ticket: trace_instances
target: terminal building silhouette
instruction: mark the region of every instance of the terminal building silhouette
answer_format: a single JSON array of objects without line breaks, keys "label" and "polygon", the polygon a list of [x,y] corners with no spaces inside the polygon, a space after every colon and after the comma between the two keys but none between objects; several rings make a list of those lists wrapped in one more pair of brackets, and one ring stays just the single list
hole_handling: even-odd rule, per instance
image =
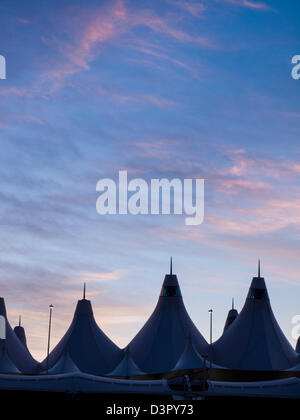
[{"label": "terminal building silhouette", "polygon": [[[27,346],[25,332],[20,319],[17,327],[13,330],[8,321],[4,298],[0,298],[0,313],[6,322],[6,339],[0,339],[0,389],[4,389],[8,383],[6,375],[13,374],[16,381],[24,375],[36,375],[35,388],[40,383],[45,385],[47,377],[56,378],[68,378],[73,375],[82,381],[82,375],[89,377],[136,379],[150,380],[163,377],[186,375],[192,372],[202,372],[202,378],[209,367],[209,374],[221,377],[234,378],[237,372],[245,372],[249,375],[257,375],[261,372],[270,372],[271,378],[291,377],[291,371],[300,379],[300,348],[299,339],[295,351],[284,335],[273,313],[265,281],[260,272],[260,262],[257,276],[253,277],[245,303],[239,314],[233,303],[226,320],[223,333],[219,339],[209,345],[191,319],[185,307],[177,276],[173,272],[171,259],[170,272],[165,276],[157,304],[151,316],[125,349],[121,349],[109,339],[97,324],[93,314],[91,301],[86,299],[85,286],[82,300],[78,301],[72,321],[66,333],[44,361],[38,363],[31,355]],[[21,386],[28,386],[28,379]]]}]

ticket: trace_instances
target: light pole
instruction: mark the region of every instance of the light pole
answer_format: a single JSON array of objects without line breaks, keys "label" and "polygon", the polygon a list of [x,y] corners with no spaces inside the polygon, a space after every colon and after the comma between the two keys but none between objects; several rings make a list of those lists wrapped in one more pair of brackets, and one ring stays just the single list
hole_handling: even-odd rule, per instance
[{"label": "light pole", "polygon": [[213,309],[211,309],[208,311],[210,314],[210,344],[212,344],[212,323]]},{"label": "light pole", "polygon": [[51,303],[49,306],[49,321],[48,338],[47,355],[47,368],[46,370],[48,375],[49,365],[49,358],[50,344],[51,328],[52,314],[52,310],[54,307]]},{"label": "light pole", "polygon": [[210,353],[209,351],[210,355],[210,369],[209,376],[210,376],[212,365],[212,338],[213,322],[213,309],[211,309],[208,311],[210,315]]}]

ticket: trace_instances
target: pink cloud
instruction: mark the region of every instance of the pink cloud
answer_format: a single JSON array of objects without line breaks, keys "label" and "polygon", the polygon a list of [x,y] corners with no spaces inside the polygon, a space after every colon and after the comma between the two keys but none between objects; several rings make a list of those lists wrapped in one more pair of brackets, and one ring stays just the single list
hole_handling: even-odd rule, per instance
[{"label": "pink cloud", "polygon": [[172,38],[180,42],[185,43],[191,43],[196,44],[202,47],[210,49],[216,49],[217,45],[209,38],[204,36],[200,36],[189,33],[183,30],[178,27],[178,23],[172,23],[168,20],[159,16],[155,15],[151,12],[147,11],[142,11],[136,15],[134,19],[134,25],[141,25],[150,28],[153,32],[162,34],[167,35]]},{"label": "pink cloud", "polygon": [[66,284],[73,284],[78,285],[76,284],[82,285],[84,281],[85,282],[90,283],[98,283],[122,279],[127,272],[125,271],[127,270],[117,269],[116,270],[109,272],[99,272],[95,273],[91,272],[81,272],[77,274],[76,278],[69,279],[64,281],[63,283]]},{"label": "pink cloud", "polygon": [[176,106],[176,103],[173,101],[150,94],[143,94],[145,95],[141,95],[141,97],[144,101],[152,104],[157,106],[161,108],[166,108],[172,106]]},{"label": "pink cloud", "polygon": [[23,18],[17,18],[17,21],[22,24],[25,25],[27,25],[31,22],[27,19]]},{"label": "pink cloud", "polygon": [[259,2],[246,0],[217,0],[217,2],[221,3],[225,3],[230,4],[236,6],[243,7],[256,10],[272,10],[267,4],[263,2]]},{"label": "pink cloud", "polygon": [[[141,53],[155,58],[159,60],[168,62],[176,66],[186,70],[188,72],[194,77],[198,79],[199,77],[199,71],[193,66],[191,66],[185,63],[184,62],[174,58],[164,52],[160,51],[162,50],[156,46],[151,47],[146,44],[145,46],[142,42],[138,41],[136,46],[131,46],[131,48],[135,49]],[[156,67],[158,67],[159,66],[155,63],[156,64],[150,63]],[[142,62],[142,60],[134,60],[137,62]],[[149,66],[149,60],[146,65]]]},{"label": "pink cloud", "polygon": [[280,178],[290,178],[296,175],[300,172],[300,165],[294,161],[289,161],[277,160],[260,156],[251,156],[244,150],[240,149],[236,150],[223,148],[220,152],[226,156],[232,163],[230,167],[219,171],[218,174],[225,177],[229,176],[244,177],[253,179],[260,178],[260,181],[263,177]]},{"label": "pink cloud", "polygon": [[85,88],[80,88],[73,86],[78,92],[87,94],[88,93],[90,97],[95,95],[99,98],[99,95],[104,96],[110,100],[116,102],[120,104],[132,102],[142,103],[146,104],[150,104],[160,108],[164,108],[177,107],[178,105],[177,103],[169,99],[165,98],[152,94],[139,94],[117,90],[104,88],[99,86],[91,89],[84,87]]},{"label": "pink cloud", "polygon": [[21,88],[9,87],[11,88],[4,88],[0,89],[0,96],[3,95],[3,96],[7,95],[18,96],[29,96],[27,89]]},{"label": "pink cloud", "polygon": [[269,6],[267,4],[260,2],[254,2],[246,0],[243,0],[241,3],[242,6],[254,9],[265,10],[270,10]]},{"label": "pink cloud", "polygon": [[181,8],[190,14],[196,17],[201,16],[202,14],[206,9],[206,8],[203,4],[199,2],[181,1],[174,1],[176,2],[172,2],[172,4],[180,8]]},{"label": "pink cloud", "polygon": [[175,140],[169,141],[171,140],[160,139],[149,141],[138,141],[133,144],[134,150],[135,155],[143,157],[149,159],[156,159],[164,162],[164,168],[170,167],[168,165],[169,160],[171,160],[174,155],[174,150],[171,148],[179,144]]},{"label": "pink cloud", "polygon": [[237,194],[241,192],[241,190],[248,190],[252,192],[264,194],[272,189],[271,185],[265,182],[259,181],[255,181],[230,178],[232,179],[224,179],[220,178],[215,181],[217,185],[217,189],[225,193],[233,194]]},{"label": "pink cloud", "polygon": [[[44,43],[56,45],[62,57],[53,65],[51,70],[45,73],[43,77],[42,84],[52,83],[52,91],[60,88],[65,85],[65,79],[81,71],[89,70],[91,62],[95,60],[102,53],[104,48],[113,43],[123,41],[124,36],[129,34],[136,28],[141,27],[145,27],[151,30],[155,33],[165,36],[182,43],[192,43],[204,48],[214,49],[218,47],[215,44],[210,38],[193,34],[179,27],[180,18],[158,16],[152,10],[140,9],[135,10],[127,8],[122,0],[118,1],[108,6],[102,6],[93,10],[82,10],[80,25],[77,18],[72,19],[72,13],[68,14],[69,24],[64,30],[67,32],[69,40],[63,42],[60,38],[45,39]],[[177,60],[161,55],[161,58],[167,59],[174,64],[182,67],[186,67],[186,65]],[[76,11],[78,16],[79,10]]]},{"label": "pink cloud", "polygon": [[[230,211],[223,210],[222,215],[208,214],[205,219],[208,228],[217,233],[242,236],[246,237],[261,236],[265,234],[279,231],[287,228],[298,229],[300,222],[300,200],[296,198],[292,199],[272,199],[272,198],[256,204],[255,208],[242,207],[241,205]],[[242,195],[240,199],[242,202]]]}]

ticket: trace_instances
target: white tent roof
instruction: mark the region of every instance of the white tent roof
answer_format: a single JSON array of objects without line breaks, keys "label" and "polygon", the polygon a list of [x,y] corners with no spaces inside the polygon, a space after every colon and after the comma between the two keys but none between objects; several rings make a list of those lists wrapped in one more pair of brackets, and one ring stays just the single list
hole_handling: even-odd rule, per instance
[{"label": "white tent roof", "polygon": [[9,359],[16,368],[23,373],[37,373],[39,365],[37,361],[33,359],[26,346],[22,343],[13,330],[8,322],[7,315],[4,298],[0,296],[0,314],[5,318],[6,340],[0,339],[0,351],[2,354],[6,354]]},{"label": "white tent roof", "polygon": [[195,348],[201,353],[202,351],[207,352],[207,343],[190,318],[184,305],[178,281],[177,276],[172,274],[172,268],[170,274],[166,275],[163,284],[158,302],[154,311],[144,326],[134,338],[129,345],[133,357],[142,370],[148,373],[162,372],[171,370],[175,365],[182,354],[186,344],[186,338],[188,334],[192,337]]},{"label": "white tent roof", "polygon": [[299,356],[293,349],[280,328],[276,320],[271,307],[265,282],[258,272],[258,277],[254,277],[252,281],[246,301],[242,310],[233,323],[213,345],[213,361],[218,364],[232,369],[251,370],[278,370],[290,368],[299,362]]},{"label": "white tent roof", "polygon": [[186,345],[184,350],[181,356],[175,366],[172,370],[177,370],[198,369],[202,369],[204,366],[204,361],[203,359],[196,349],[194,345],[191,337],[188,337]]},{"label": "white tent roof", "polygon": [[[104,333],[97,324],[94,318],[91,302],[85,298],[78,301],[74,316],[71,324],[64,336],[52,351],[49,356],[49,369],[57,365],[67,351],[70,357],[78,369],[83,372],[97,375],[101,375],[111,371],[120,361],[122,356],[122,352]],[[44,372],[48,363],[46,358],[42,364]]]},{"label": "white tent roof", "polygon": [[123,358],[117,367],[110,373],[107,375],[110,376],[125,377],[129,377],[141,375],[145,374],[145,372],[141,371],[131,356],[129,347],[126,347]]},{"label": "white tent roof", "polygon": [[[0,373],[20,373],[19,369],[17,368],[8,355],[6,349],[5,345],[3,345],[2,347],[1,345],[0,356]],[[4,341],[2,340],[0,340],[0,341]]]},{"label": "white tent roof", "polygon": [[232,299],[232,308],[229,310],[225,324],[223,332],[233,323],[238,316],[238,312],[234,307],[234,299]]},{"label": "white tent roof", "polygon": [[14,332],[22,343],[27,349],[27,342],[26,338],[25,329],[22,327],[21,322],[21,315],[19,315],[19,325],[15,326],[14,328]]},{"label": "white tent roof", "polygon": [[78,372],[80,371],[73,361],[67,349],[63,352],[63,353],[60,358],[54,366],[50,369],[49,368],[49,373],[54,374],[58,374],[74,372]]}]

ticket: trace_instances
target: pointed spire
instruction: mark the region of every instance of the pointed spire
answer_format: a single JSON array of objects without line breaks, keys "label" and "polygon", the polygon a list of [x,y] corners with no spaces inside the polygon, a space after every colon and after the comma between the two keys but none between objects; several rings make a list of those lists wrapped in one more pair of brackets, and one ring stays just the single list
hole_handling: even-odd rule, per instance
[{"label": "pointed spire", "polygon": [[19,327],[21,327],[21,315],[19,315]]},{"label": "pointed spire", "polygon": [[261,278],[260,273],[260,259],[258,259],[258,278]]},{"label": "pointed spire", "polygon": [[83,300],[87,299],[86,298],[86,284],[84,281],[83,295]]},{"label": "pointed spire", "polygon": [[171,256],[170,259],[170,268],[169,273],[165,275],[164,281],[161,289],[160,296],[161,297],[182,297],[176,274],[173,274],[173,261]]},{"label": "pointed spire", "polygon": [[234,298],[232,298],[232,306],[228,313],[225,324],[223,332],[231,325],[233,321],[237,318],[238,314],[237,310],[234,307]]}]

